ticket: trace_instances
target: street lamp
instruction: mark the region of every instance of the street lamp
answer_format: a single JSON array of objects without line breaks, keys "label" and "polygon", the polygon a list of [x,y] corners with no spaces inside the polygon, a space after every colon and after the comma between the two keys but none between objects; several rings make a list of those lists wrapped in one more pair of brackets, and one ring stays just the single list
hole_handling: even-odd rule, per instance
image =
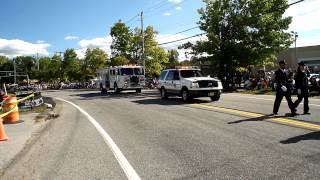
[{"label": "street lamp", "polygon": [[294,31],[291,31],[291,33],[294,37],[295,47],[295,60],[297,63],[297,57],[296,46],[296,42],[298,37],[298,33]]}]

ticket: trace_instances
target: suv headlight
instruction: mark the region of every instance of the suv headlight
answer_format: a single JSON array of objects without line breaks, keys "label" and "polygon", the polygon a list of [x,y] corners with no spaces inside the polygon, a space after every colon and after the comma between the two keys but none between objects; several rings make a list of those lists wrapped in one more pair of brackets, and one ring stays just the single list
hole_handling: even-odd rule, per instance
[{"label": "suv headlight", "polygon": [[191,84],[191,88],[199,88],[199,86],[198,82],[192,82]]}]

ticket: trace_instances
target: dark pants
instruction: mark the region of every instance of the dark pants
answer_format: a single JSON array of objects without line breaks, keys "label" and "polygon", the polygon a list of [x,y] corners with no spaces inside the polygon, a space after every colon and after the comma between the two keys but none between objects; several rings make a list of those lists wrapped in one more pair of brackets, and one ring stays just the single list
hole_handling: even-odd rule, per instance
[{"label": "dark pants", "polygon": [[291,93],[289,92],[283,92],[282,90],[278,90],[276,93],[276,98],[274,103],[273,112],[275,114],[277,114],[282,100],[284,96],[286,98],[288,105],[292,113],[296,112],[295,111],[295,107],[291,98]]},{"label": "dark pants", "polygon": [[303,90],[301,94],[299,95],[298,93],[298,99],[294,102],[294,106],[295,108],[298,107],[298,106],[301,102],[303,98],[304,100],[304,113],[308,113],[309,111],[309,104],[308,106],[309,102],[308,99],[309,95],[308,90]]}]

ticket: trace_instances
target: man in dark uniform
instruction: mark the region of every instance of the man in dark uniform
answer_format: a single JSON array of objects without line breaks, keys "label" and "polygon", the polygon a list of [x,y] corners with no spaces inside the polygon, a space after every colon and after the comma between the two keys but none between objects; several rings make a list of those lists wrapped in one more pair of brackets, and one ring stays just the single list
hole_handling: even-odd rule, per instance
[{"label": "man in dark uniform", "polygon": [[295,108],[299,105],[303,98],[304,100],[304,114],[310,114],[309,111],[308,98],[309,94],[308,87],[308,78],[310,75],[309,69],[308,68],[303,61],[302,61],[298,63],[299,66],[297,70],[297,73],[295,77],[295,86],[297,90],[298,99],[294,102]]},{"label": "man in dark uniform", "polygon": [[283,97],[285,97],[288,103],[288,105],[291,111],[291,115],[293,115],[293,117],[296,113],[296,110],[291,98],[291,88],[292,88],[289,83],[288,74],[287,70],[286,69],[286,62],[283,60],[278,62],[280,67],[275,73],[275,80],[276,98],[274,103],[273,112],[274,115],[277,115]]}]

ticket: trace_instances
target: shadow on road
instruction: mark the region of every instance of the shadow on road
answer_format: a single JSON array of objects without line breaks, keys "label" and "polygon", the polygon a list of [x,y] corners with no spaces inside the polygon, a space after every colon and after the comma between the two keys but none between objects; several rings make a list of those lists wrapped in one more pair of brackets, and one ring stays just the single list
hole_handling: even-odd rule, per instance
[{"label": "shadow on road", "polygon": [[320,131],[315,131],[317,132],[306,133],[308,134],[300,135],[295,137],[289,138],[286,140],[280,141],[280,143],[285,144],[289,144],[296,143],[300,141],[307,140],[320,140]]},{"label": "shadow on road", "polygon": [[[228,124],[235,124],[245,122],[258,121],[262,121],[270,118],[274,118],[275,116],[273,114],[269,114],[267,115],[266,115],[258,117],[251,118],[240,120],[235,121],[231,122],[228,122]],[[287,116],[287,115],[285,116],[276,116],[276,118],[284,118],[289,117],[291,116]]]},{"label": "shadow on road", "polygon": [[244,122],[257,121],[263,121],[264,120],[272,117],[272,114],[268,115],[266,115],[264,116],[251,118],[240,120],[235,121],[231,122],[228,122],[228,124],[235,124]]},{"label": "shadow on road", "polygon": [[155,99],[147,98],[149,99],[144,99],[132,101],[133,102],[138,104],[149,105],[153,104],[154,105],[173,105],[190,104],[196,104],[207,103],[211,101],[207,101],[199,99],[192,99],[192,100],[188,102],[184,102],[181,97],[171,97],[167,99],[161,99],[160,97]]},{"label": "shadow on road", "polygon": [[158,97],[159,95],[158,91],[146,91],[141,93],[137,93],[134,91],[124,91],[118,94],[112,91],[109,92],[105,94],[100,93],[99,91],[95,92],[91,92],[93,91],[85,93],[70,95],[73,96],[77,96],[83,98],[84,100],[91,99],[113,99],[132,98],[137,98],[154,97]]}]

